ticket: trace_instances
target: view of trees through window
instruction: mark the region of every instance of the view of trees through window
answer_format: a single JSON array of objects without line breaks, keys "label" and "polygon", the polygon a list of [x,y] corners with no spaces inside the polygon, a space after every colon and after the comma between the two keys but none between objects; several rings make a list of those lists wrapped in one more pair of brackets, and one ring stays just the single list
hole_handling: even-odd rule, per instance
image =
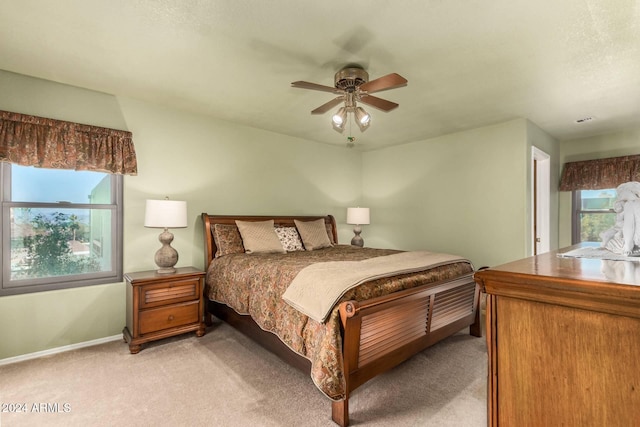
[{"label": "view of trees through window", "polygon": [[580,242],[598,242],[602,241],[600,233],[614,226],[616,216],[613,210],[613,206],[616,199],[616,194],[615,189],[608,189],[604,190],[584,190],[579,192],[579,206],[577,214],[579,221],[579,234]]},{"label": "view of trees through window", "polygon": [[8,280],[25,282],[37,279],[108,272],[114,270],[112,251],[113,208],[111,175],[106,173],[46,169],[11,165],[11,187],[5,199],[9,208],[10,254],[11,275]]},{"label": "view of trees through window", "polygon": [[75,213],[65,213],[58,210],[47,210],[31,208],[17,208],[13,218],[12,224],[23,231],[12,240],[11,279],[16,280],[97,272],[101,271],[101,264],[99,258],[89,250],[89,243],[91,234],[90,225],[80,218],[89,218],[89,215],[79,215]]}]

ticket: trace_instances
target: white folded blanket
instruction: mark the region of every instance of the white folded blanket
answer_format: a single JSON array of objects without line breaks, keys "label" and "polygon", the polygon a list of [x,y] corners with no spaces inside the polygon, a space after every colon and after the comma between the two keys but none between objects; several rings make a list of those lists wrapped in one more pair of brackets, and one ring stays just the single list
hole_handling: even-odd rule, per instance
[{"label": "white folded blanket", "polygon": [[421,271],[438,266],[467,260],[455,255],[422,251],[413,251],[372,258],[360,261],[333,261],[317,263],[306,267],[300,271],[288,287],[282,297],[286,302],[306,315],[319,322],[324,322],[337,302],[347,291],[364,282],[390,276]]}]

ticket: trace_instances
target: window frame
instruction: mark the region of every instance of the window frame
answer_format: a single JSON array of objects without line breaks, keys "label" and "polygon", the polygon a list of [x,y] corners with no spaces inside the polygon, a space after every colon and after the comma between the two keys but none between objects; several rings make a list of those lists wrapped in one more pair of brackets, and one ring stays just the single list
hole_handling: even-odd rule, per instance
[{"label": "window frame", "polygon": [[[12,181],[11,164],[6,162],[0,162],[0,256],[0,261],[2,265],[2,274],[0,278],[0,296],[24,294],[82,287],[104,284],[122,282],[123,274],[123,176],[119,174],[107,173],[110,178],[111,204],[105,204],[33,202],[12,202],[11,197],[11,187]],[[11,225],[10,212],[12,208],[29,208],[53,208],[98,209],[111,211],[112,270],[74,275],[56,276],[16,281],[11,279]]]},{"label": "window frame", "polygon": [[[591,210],[586,210],[582,209],[582,195],[581,197],[582,190],[572,190],[572,213],[571,217],[572,229],[571,237],[573,245],[581,243],[581,226],[580,215],[584,213],[593,214],[609,214],[614,213],[613,209]],[[608,190],[615,190],[615,188],[610,189],[603,189],[603,191]]]}]

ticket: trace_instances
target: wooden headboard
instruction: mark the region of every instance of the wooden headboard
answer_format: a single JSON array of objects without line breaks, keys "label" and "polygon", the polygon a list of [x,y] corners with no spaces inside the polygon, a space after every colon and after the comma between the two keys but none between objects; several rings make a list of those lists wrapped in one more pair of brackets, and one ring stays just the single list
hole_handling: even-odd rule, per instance
[{"label": "wooden headboard", "polygon": [[263,221],[273,219],[276,226],[286,226],[295,227],[294,220],[309,221],[324,219],[325,223],[331,226],[334,242],[338,242],[337,232],[335,219],[332,215],[320,216],[257,216],[235,215],[210,215],[206,213],[202,213],[204,240],[205,238],[205,268],[206,270],[213,259],[217,249],[211,230],[214,224],[220,224],[235,225],[235,220],[248,221]]}]

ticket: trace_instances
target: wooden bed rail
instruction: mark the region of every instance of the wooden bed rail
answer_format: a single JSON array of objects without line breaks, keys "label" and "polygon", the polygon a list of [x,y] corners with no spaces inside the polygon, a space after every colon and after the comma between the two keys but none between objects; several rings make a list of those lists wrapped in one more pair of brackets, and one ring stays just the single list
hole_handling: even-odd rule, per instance
[{"label": "wooden bed rail", "polygon": [[[343,356],[346,384],[346,400],[332,402],[332,418],[338,425],[347,426],[349,422],[348,409],[348,400],[351,392],[373,377],[394,367],[419,352],[471,324],[470,333],[481,337],[478,312],[480,288],[473,280],[473,272],[452,281],[437,282],[427,287],[409,289],[363,302],[351,301],[342,302],[339,307],[343,331]],[[477,322],[477,328],[472,327]]]}]

